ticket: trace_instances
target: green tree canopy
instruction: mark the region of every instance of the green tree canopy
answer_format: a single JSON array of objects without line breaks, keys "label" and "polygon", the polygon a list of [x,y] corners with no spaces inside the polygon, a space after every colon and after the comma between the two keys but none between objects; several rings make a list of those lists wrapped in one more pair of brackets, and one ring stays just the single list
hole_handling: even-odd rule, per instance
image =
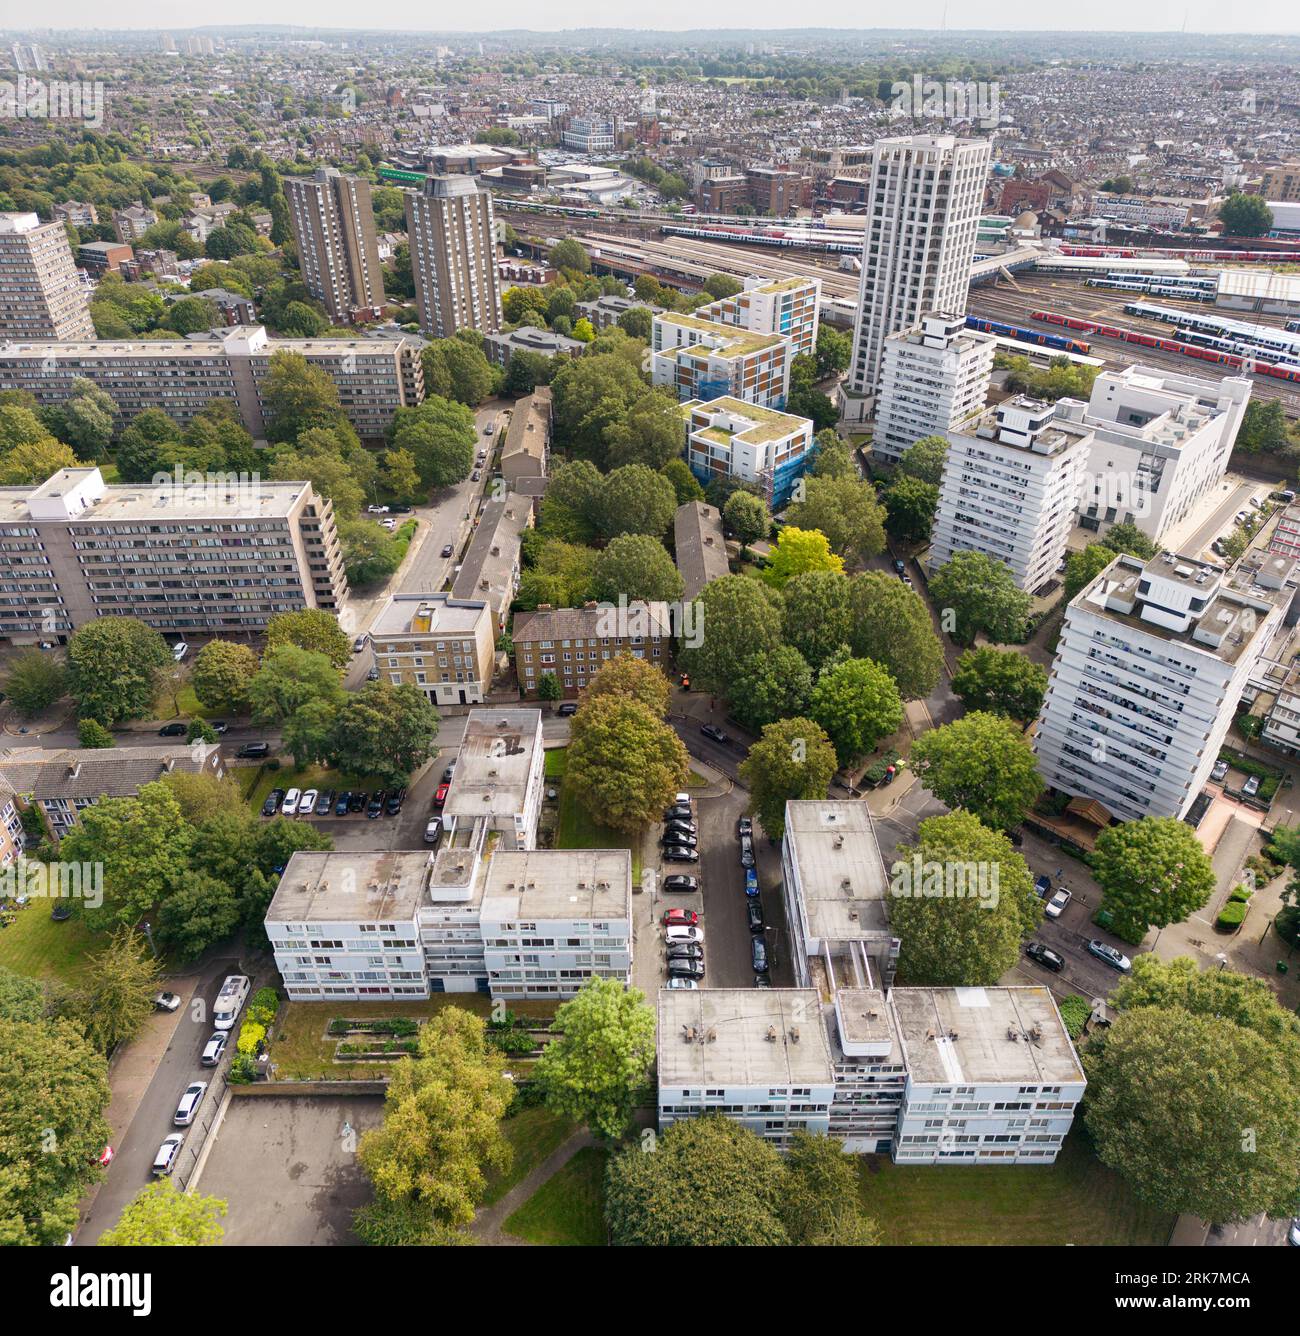
[{"label": "green tree canopy", "polygon": [[360,690],[349,694],[334,720],[328,743],[329,753],[338,767],[352,773],[374,775],[393,788],[404,785],[412,772],[430,756],[439,727],[439,713],[421,690],[409,684],[394,686],[381,680],[366,683]]},{"label": "green tree canopy", "polygon": [[930,583],[931,598],[940,612],[942,626],[960,643],[972,644],[977,633],[982,631],[992,640],[1005,643],[1022,636],[1030,605],[1030,596],[1019,588],[1005,565],[980,552],[964,551],[955,554],[949,562],[933,574]]},{"label": "green tree canopy", "polygon": [[750,806],[769,838],[780,839],[784,832],[785,803],[792,799],[824,799],[838,764],[834,746],[820,725],[808,718],[793,716],[766,726],[740,766],[740,778],[750,791]]},{"label": "green tree canopy", "polygon": [[148,717],[152,713],[161,670],[173,661],[162,635],[133,617],[105,616],[83,624],[72,636],[67,649],[72,691],[80,716],[94,718],[106,726],[127,719]]},{"label": "green tree canopy", "polygon": [[903,709],[895,683],[887,670],[872,660],[845,658],[825,668],[812,691],[808,709],[808,715],[823,728],[835,748],[839,764],[844,767],[873,751],[881,739],[895,732],[902,723]]},{"label": "green tree canopy", "polygon": [[1025,726],[1038,716],[1048,684],[1048,675],[1041,666],[1017,652],[982,647],[962,653],[952,684],[954,693],[960,697],[968,710],[989,712],[1006,716]]},{"label": "green tree canopy", "polygon": [[923,734],[914,742],[909,761],[924,786],[950,808],[964,808],[995,830],[1007,830],[1020,823],[1043,789],[1032,750],[1020,729],[1009,719],[983,711],[974,711],[955,721]]},{"label": "green tree canopy", "polygon": [[216,1197],[180,1191],[172,1178],[161,1178],[142,1188],[123,1210],[116,1225],[101,1234],[97,1245],[110,1247],[133,1246],[214,1246],[221,1242],[224,1232],[220,1221],[226,1216],[227,1202]]},{"label": "green tree canopy", "polygon": [[614,538],[595,560],[591,593],[596,599],[617,604],[621,595],[630,602],[636,600],[675,602],[680,600],[683,587],[682,577],[661,542],[647,534],[630,533]]},{"label": "green tree canopy", "polygon": [[1105,907],[1113,918],[1115,931],[1127,941],[1140,942],[1149,926],[1164,927],[1183,920],[1206,904],[1217,882],[1211,863],[1191,826],[1174,817],[1146,817],[1108,828],[1098,836],[1092,863],[1094,873],[1105,894]]}]

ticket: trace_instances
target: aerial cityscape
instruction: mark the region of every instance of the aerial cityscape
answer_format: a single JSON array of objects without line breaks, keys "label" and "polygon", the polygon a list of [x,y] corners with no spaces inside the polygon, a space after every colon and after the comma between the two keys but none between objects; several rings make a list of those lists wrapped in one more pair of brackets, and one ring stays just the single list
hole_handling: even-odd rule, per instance
[{"label": "aerial cityscape", "polygon": [[[1071,1246],[1085,1307],[1243,1307],[1300,1244],[1300,41],[1283,14],[1151,17],[1141,3],[1088,31],[1035,31],[1027,7],[916,15],[917,30],[856,29],[856,14],[758,9],[706,30],[674,9],[653,32],[628,12],[465,16],[490,31],[419,30],[427,15],[236,6],[212,24],[146,9],[8,14],[0,56],[0,354],[0,1242],[13,1246],[945,1247]],[[99,1253],[39,1270],[36,1302],[181,1317],[193,1300],[149,1288],[200,1274],[185,1261]],[[1255,1248],[1175,1270],[1163,1248]]]}]

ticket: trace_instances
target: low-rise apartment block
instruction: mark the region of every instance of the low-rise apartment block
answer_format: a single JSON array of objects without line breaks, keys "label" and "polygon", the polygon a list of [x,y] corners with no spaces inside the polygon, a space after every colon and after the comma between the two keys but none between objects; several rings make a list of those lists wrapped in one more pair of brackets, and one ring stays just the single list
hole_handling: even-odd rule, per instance
[{"label": "low-rise apartment block", "polygon": [[370,627],[369,636],[374,666],[393,685],[412,685],[436,705],[471,704],[480,703],[491,684],[495,641],[493,619],[487,601],[462,599],[442,593],[420,594],[391,594]]},{"label": "low-rise apartment block", "polygon": [[604,295],[590,301],[576,303],[574,319],[586,317],[598,333],[618,324],[621,317],[628,312],[639,309],[648,311],[651,316],[662,312],[664,308],[630,298],[616,295]]},{"label": "low-rise apartment block", "polygon": [[533,522],[533,509],[530,501],[521,495],[510,493],[501,499],[489,502],[484,506],[479,523],[453,583],[452,594],[455,599],[482,601],[486,603],[494,636],[504,632],[521,575],[521,535]]},{"label": "low-rise apartment block", "polygon": [[529,326],[524,326],[514,330],[485,334],[483,350],[488,360],[505,369],[516,352],[524,352],[538,355],[551,359],[562,357],[574,358],[582,356],[588,346],[581,341],[552,331]]},{"label": "low-rise apartment block", "polygon": [[811,355],[815,353],[821,301],[821,280],[793,276],[778,279],[746,278],[741,292],[697,308],[694,314],[699,318],[744,329],[753,333],[782,335],[791,341],[795,355]]},{"label": "low-rise apartment block", "polygon": [[541,711],[536,709],[490,707],[470,711],[455,763],[455,770],[441,815],[452,832],[480,825],[499,836],[498,847],[508,849],[533,849],[536,844],[536,830],[541,808],[545,770]]},{"label": "low-rise apartment block", "polygon": [[549,453],[552,425],[552,394],[549,386],[542,386],[532,394],[517,401],[512,411],[502,448],[500,463],[500,475],[511,489],[515,489],[521,480],[528,478],[545,478],[549,471]]},{"label": "low-rise apartment block", "polygon": [[347,581],[331,503],[305,482],[265,482],[256,478],[218,479],[192,489],[172,483],[106,485],[98,467],[63,469],[38,487],[0,487],[0,635],[17,641],[64,640],[76,628],[101,615],[131,615],[162,631],[219,634],[260,630],[276,613],[314,608],[338,612],[347,596]]},{"label": "low-rise apartment block", "polygon": [[590,603],[579,609],[556,609],[541,604],[535,611],[516,614],[512,633],[520,695],[525,700],[539,700],[539,682],[548,674],[554,677],[564,698],[573,698],[583,689],[605,663],[624,654],[649,661],[670,676],[673,632],[666,605],[635,602],[622,609]]},{"label": "low-rise apartment block", "polygon": [[17,792],[0,771],[0,868],[7,868],[19,858],[25,846],[25,837],[17,801]]},{"label": "low-rise apartment block", "polygon": [[779,509],[788,502],[795,487],[815,457],[815,426],[810,420],[726,395],[706,402],[691,400],[680,407],[686,423],[686,455],[693,474],[704,484],[721,479],[737,479],[757,486],[770,508]]},{"label": "low-rise apartment block", "polygon": [[692,314],[668,313],[654,318],[652,334],[652,382],[671,387],[680,401],[707,400],[728,396],[767,408],[782,409],[788,395],[793,343],[782,334],[753,332]]}]

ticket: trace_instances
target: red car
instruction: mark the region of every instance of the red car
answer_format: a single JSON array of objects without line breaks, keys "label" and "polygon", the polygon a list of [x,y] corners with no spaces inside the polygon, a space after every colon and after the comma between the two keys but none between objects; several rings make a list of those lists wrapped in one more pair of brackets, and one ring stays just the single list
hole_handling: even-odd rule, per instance
[{"label": "red car", "polygon": [[698,925],[699,917],[697,911],[674,907],[664,911],[663,922],[665,926],[671,925],[694,926]]},{"label": "red car", "polygon": [[440,808],[445,804],[449,789],[449,784],[445,783],[439,785],[436,791],[434,801],[434,806]]}]

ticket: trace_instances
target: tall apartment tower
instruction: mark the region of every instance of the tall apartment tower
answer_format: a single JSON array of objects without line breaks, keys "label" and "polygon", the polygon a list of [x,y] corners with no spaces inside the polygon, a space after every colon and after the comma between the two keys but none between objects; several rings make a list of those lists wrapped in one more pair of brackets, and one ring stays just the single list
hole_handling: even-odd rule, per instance
[{"label": "tall apartment tower", "polygon": [[95,334],[87,297],[78,275],[63,222],[41,223],[36,213],[0,213],[0,340],[94,340]]},{"label": "tall apartment tower", "polygon": [[891,335],[915,326],[924,312],[940,311],[957,316],[965,312],[970,271],[991,150],[990,140],[918,135],[878,140],[874,145],[870,169],[861,281],[851,365],[841,396],[842,416],[849,420],[865,420],[879,381],[884,341]]},{"label": "tall apartment tower", "polygon": [[407,195],[406,208],[412,267],[422,332],[437,337],[449,337],[462,328],[473,328],[485,334],[498,332],[502,322],[500,286],[496,267],[494,217],[491,193],[480,189],[471,176],[429,176],[421,193]]},{"label": "tall apartment tower", "polygon": [[304,284],[313,297],[321,301],[335,323],[349,323],[357,312],[368,312],[384,305],[383,283],[369,182],[342,174],[333,168],[321,168],[310,179],[285,178],[284,186]]},{"label": "tall apartment tower", "polygon": [[965,328],[964,317],[926,312],[917,327],[888,337],[884,342],[876,425],[872,441],[872,455],[889,464],[896,464],[906,450],[922,437],[959,430],[966,422],[983,411],[997,346],[994,337]]},{"label": "tall apartment tower", "polygon": [[1057,422],[1053,405],[1018,396],[980,417],[964,432],[950,434],[933,531],[930,564],[936,570],[961,551],[977,551],[1006,564],[1020,588],[1031,593],[1049,581],[1064,555],[1089,459],[1093,436],[1091,430],[1074,422]]}]

